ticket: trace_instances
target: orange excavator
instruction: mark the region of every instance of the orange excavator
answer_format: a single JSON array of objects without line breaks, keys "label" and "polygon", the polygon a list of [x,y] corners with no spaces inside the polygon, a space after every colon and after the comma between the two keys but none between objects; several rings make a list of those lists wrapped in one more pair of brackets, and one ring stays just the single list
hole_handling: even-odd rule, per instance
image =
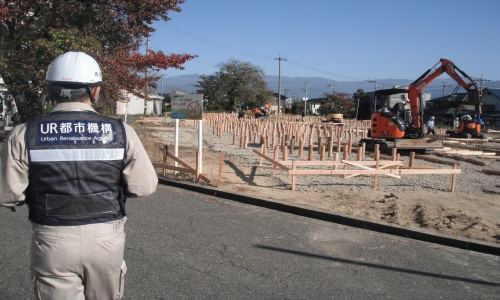
[{"label": "orange excavator", "polygon": [[[360,144],[365,142],[367,149],[373,149],[375,144],[380,144],[380,151],[385,151],[389,149],[391,145],[399,149],[407,149],[422,150],[442,148],[442,140],[433,138],[425,138],[423,125],[424,121],[422,92],[429,84],[444,73],[448,74],[454,80],[468,92],[468,102],[475,105],[477,115],[480,116],[481,112],[482,99],[481,94],[475,82],[464,72],[457,67],[454,63],[449,60],[442,58],[439,62],[408,86],[408,96],[410,107],[410,116],[405,120],[399,115],[385,108],[374,113],[371,118],[371,127],[369,131],[368,138],[360,140]],[[387,90],[380,90],[384,93],[382,96],[386,97],[392,93]],[[401,93],[401,89],[397,88],[392,94],[396,94]],[[374,97],[374,101],[380,98],[376,90]],[[480,124],[477,129],[480,131]],[[464,78],[470,81],[466,82]]]}]

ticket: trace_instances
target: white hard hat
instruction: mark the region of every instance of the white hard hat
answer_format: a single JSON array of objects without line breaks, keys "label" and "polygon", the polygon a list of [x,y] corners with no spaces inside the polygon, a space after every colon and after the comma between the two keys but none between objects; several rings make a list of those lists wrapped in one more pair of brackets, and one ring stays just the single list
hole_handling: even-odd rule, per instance
[{"label": "white hard hat", "polygon": [[53,60],[48,69],[46,77],[46,81],[50,83],[63,83],[87,85],[98,85],[102,83],[102,74],[98,64],[94,58],[83,52],[66,52]]}]

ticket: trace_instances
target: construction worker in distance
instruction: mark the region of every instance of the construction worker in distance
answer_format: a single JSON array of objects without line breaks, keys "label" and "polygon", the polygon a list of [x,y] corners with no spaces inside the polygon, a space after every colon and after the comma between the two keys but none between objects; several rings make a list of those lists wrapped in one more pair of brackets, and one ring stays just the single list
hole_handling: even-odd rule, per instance
[{"label": "construction worker in distance", "polygon": [[408,121],[406,120],[405,119],[405,106],[410,103],[408,99],[405,100],[397,102],[393,107],[392,106],[391,112],[399,116],[404,119],[406,123]]},{"label": "construction worker in distance", "polygon": [[148,196],[156,190],[158,179],[144,148],[134,130],[119,120],[98,115],[91,106],[98,101],[102,76],[98,63],[90,56],[82,52],[67,52],[55,59],[49,67],[46,77],[48,96],[56,105],[50,114],[16,126],[6,140],[0,153],[0,205],[15,210],[15,206],[26,203],[29,208],[29,217],[33,229],[31,259],[31,275],[36,299],[122,299],[126,265],[123,258],[125,241],[124,226],[126,219],[125,202],[127,197]]},{"label": "construction worker in distance", "polygon": [[429,135],[431,132],[433,137],[437,136],[436,135],[435,132],[435,117],[433,116],[431,116],[427,123],[427,131],[426,136],[430,136]]}]

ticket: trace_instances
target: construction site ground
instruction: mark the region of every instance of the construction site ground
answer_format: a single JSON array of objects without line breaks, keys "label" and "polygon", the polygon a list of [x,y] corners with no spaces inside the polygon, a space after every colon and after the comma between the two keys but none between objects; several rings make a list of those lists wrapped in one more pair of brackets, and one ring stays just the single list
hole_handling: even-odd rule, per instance
[{"label": "construction site ground", "polygon": [[[486,174],[484,170],[500,171],[500,157],[497,152],[483,157],[479,155],[464,156],[484,163],[480,165],[457,159],[461,173],[456,176],[456,192],[450,192],[452,175],[406,175],[399,179],[379,176],[377,190],[374,190],[374,176],[358,176],[348,179],[334,175],[310,175],[297,176],[297,191],[291,191],[291,176],[279,171],[274,177],[270,164],[260,163],[260,158],[252,151],[261,149],[259,141],[249,141],[246,148],[241,148],[239,142],[234,143],[234,136],[226,132],[219,136],[207,123],[203,121],[202,174],[212,181],[211,185],[217,185],[219,176],[221,152],[224,156],[220,177],[219,188],[231,192],[280,202],[291,205],[298,205],[357,217],[369,220],[375,220],[465,238],[500,244],[500,175]],[[146,119],[147,122],[130,122],[136,130],[144,144],[152,161],[156,163],[162,163],[162,153],[160,149],[165,145],[169,145],[169,151],[174,153],[174,120],[162,117]],[[179,128],[178,149],[178,158],[195,168],[197,155],[199,133],[195,121],[182,121]],[[168,171],[165,176],[158,168],[158,174],[170,179],[192,181],[195,177],[189,173]],[[463,145],[459,146],[460,151],[489,152],[493,149],[498,149],[500,144],[491,139],[487,149]],[[450,165],[443,165],[416,158],[414,168],[450,168]],[[426,155],[454,162],[454,159],[440,157],[432,154]],[[403,164],[408,164],[409,156],[402,155]],[[207,184],[201,180],[200,184]],[[172,160],[166,162],[172,164]]]}]

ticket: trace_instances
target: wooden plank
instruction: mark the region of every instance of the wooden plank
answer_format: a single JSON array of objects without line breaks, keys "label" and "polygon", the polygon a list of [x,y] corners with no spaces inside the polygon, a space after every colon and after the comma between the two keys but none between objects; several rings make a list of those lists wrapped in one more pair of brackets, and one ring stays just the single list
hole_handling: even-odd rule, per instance
[{"label": "wooden plank", "polygon": [[422,169],[398,169],[402,172],[400,172],[401,175],[406,174],[411,174],[415,175],[422,174],[437,174],[435,175],[444,174],[459,174],[461,173],[461,169],[432,169],[428,170]]},{"label": "wooden plank", "polygon": [[465,155],[463,156],[472,155],[476,156],[478,155],[482,155],[483,153],[483,151],[479,151],[463,150],[452,150],[450,151],[445,151],[441,153],[443,153],[457,155]]},{"label": "wooden plank", "polygon": [[488,165],[485,162],[469,158],[458,155],[452,155],[444,153],[436,153],[436,155],[440,156],[454,159],[468,162],[477,165],[484,166]]},{"label": "wooden plank", "polygon": [[[456,174],[453,174],[452,177],[451,188],[451,192],[455,192],[456,184]],[[457,169],[458,168],[458,164],[455,164],[454,167],[454,169]]]},{"label": "wooden plank", "polygon": [[483,169],[481,172],[488,174],[495,175],[500,175],[500,170],[490,169]]},{"label": "wooden plank", "polygon": [[[167,169],[178,171],[185,172],[192,174],[196,176],[197,170],[193,168],[183,161],[174,155],[167,151],[166,155],[176,161],[184,167],[185,168],[182,168],[171,166],[160,164],[156,164],[157,165],[162,165],[157,167],[161,169],[163,165]],[[198,176],[206,182],[210,184],[212,183],[211,179],[202,174]],[[153,164],[154,167],[156,165],[154,164]]]},{"label": "wooden plank", "polygon": [[[426,156],[427,155],[415,154],[415,158],[432,162],[449,165],[453,165],[457,162],[443,160],[438,158]],[[441,154],[441,152],[434,152],[431,154],[437,155]]]},{"label": "wooden plank", "polygon": [[291,175],[346,175],[350,174],[369,175],[373,175],[377,174],[382,175],[388,174],[399,175],[411,174],[415,175],[426,174],[460,174],[462,169],[389,169],[367,170],[351,170],[353,169],[344,170],[338,169],[340,170],[290,170],[287,172]]},{"label": "wooden plank", "polygon": [[[369,170],[373,170],[377,169],[378,170],[388,167],[393,166],[402,165],[402,162],[396,162],[392,161],[392,164],[388,164],[384,166],[380,166],[380,164],[378,163],[376,163],[376,168],[370,168],[363,165],[354,163],[344,160],[342,160],[343,163],[354,166],[364,169]],[[400,179],[401,177],[397,175],[389,174],[383,174],[391,177]],[[347,176],[344,178],[349,178],[354,177],[360,175],[358,174],[354,174],[352,175]],[[376,162],[380,162],[382,161],[378,161]]]},{"label": "wooden plank", "polygon": [[291,169],[282,164],[277,161],[274,160],[254,149],[253,148],[253,152],[261,157],[265,159],[274,165],[278,167],[283,170],[289,170]]},{"label": "wooden plank", "polygon": [[192,169],[192,170],[196,171],[196,170],[180,159],[171,153],[169,152],[167,152],[167,156],[169,157],[183,166],[183,167]]},{"label": "wooden plank", "polygon": [[429,138],[427,139],[395,139],[394,142],[394,147],[398,149],[434,149],[443,148],[443,140],[439,139]]},{"label": "wooden plank", "polygon": [[[333,160],[331,161],[296,161],[296,165],[299,166],[306,166],[310,165],[312,166],[317,165],[336,166],[345,164],[340,161],[337,161]],[[349,161],[349,162],[358,164],[366,166],[374,166],[376,165],[376,161],[365,161],[355,160],[353,161]],[[380,160],[380,164],[381,166],[394,164],[394,161],[390,160]],[[280,162],[284,165],[291,165],[293,161],[288,161],[286,162]],[[402,161],[397,161],[397,162],[402,164],[404,162]]]}]

